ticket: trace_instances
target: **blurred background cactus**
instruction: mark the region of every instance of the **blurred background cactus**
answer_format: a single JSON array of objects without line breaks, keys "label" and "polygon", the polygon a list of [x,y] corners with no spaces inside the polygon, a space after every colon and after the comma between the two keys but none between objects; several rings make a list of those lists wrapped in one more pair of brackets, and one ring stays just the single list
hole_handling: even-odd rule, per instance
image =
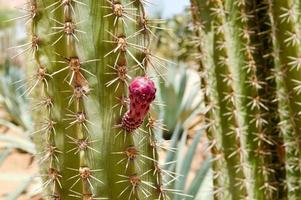
[{"label": "blurred background cactus", "polygon": [[204,113],[206,117],[207,135],[209,139],[213,162],[212,163],[214,191],[214,199],[300,199],[300,138],[299,134],[300,86],[300,35],[299,31],[300,15],[300,3],[296,1],[280,0],[256,1],[234,0],[191,0],[197,47],[199,50],[201,82],[206,108]]}]

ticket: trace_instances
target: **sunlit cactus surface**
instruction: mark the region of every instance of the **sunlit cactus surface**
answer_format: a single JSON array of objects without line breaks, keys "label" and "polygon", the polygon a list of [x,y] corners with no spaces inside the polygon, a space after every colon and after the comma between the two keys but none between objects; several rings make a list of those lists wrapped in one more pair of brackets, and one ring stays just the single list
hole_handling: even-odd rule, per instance
[{"label": "sunlit cactus surface", "polygon": [[[169,199],[173,190],[167,189],[167,182],[163,177],[163,171],[158,160],[158,150],[160,143],[155,136],[155,129],[158,128],[156,117],[151,115],[156,94],[155,79],[162,78],[165,60],[155,56],[150,48],[150,42],[156,40],[155,30],[160,20],[152,20],[148,18],[144,7],[151,4],[145,0],[86,0],[30,0],[24,4],[25,14],[11,20],[21,20],[28,28],[29,42],[16,48],[18,52],[13,59],[26,54],[28,59],[27,70],[27,79],[23,81],[21,86],[24,90],[23,96],[29,96],[32,100],[32,111],[35,124],[35,130],[31,135],[40,152],[37,157],[41,167],[40,174],[43,181],[42,189],[47,198],[68,200],[73,199],[126,199],[130,200],[139,199],[160,200]],[[175,181],[178,175],[170,174]]]},{"label": "sunlit cactus surface", "polygon": [[199,51],[198,56],[204,97],[207,134],[210,141],[210,148],[213,158],[212,166],[213,174],[213,193],[214,199],[247,199],[254,200],[301,199],[300,130],[301,121],[300,112],[300,94],[301,73],[300,68],[300,21],[300,2],[293,0],[265,0],[261,1],[233,0],[191,0],[191,4],[195,34],[195,44]]}]

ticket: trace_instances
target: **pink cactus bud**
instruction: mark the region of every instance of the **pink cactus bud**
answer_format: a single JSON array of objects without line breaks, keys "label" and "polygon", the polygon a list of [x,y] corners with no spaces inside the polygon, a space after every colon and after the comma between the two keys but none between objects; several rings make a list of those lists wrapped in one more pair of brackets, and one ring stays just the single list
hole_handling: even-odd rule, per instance
[{"label": "pink cactus bud", "polygon": [[130,108],[125,114],[122,119],[122,126],[126,131],[131,132],[136,129],[142,124],[145,117],[149,110],[150,103],[155,99],[156,89],[153,81],[146,77],[136,77],[131,83],[129,86]]}]

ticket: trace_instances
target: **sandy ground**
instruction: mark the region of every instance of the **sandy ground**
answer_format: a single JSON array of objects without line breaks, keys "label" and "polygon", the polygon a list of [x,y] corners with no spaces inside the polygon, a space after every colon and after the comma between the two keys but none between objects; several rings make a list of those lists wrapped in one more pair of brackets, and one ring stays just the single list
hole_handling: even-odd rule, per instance
[{"label": "sandy ground", "polygon": [[[29,165],[31,158],[31,156],[27,154],[15,151],[8,157],[2,165],[1,164],[0,171],[2,172],[0,176],[0,199],[4,199],[4,195],[5,196],[11,192],[15,191],[18,186],[28,179],[28,176],[37,172],[37,166],[33,165]],[[31,198],[28,194],[24,194],[17,199],[19,200],[36,199],[40,199],[38,198]]]},{"label": "sandy ground", "polygon": [[[26,153],[16,150],[14,150],[5,160],[0,166],[0,200],[4,199],[4,196],[11,193],[11,192],[15,191],[18,186],[28,179],[29,176],[33,174],[38,172],[38,167],[36,163],[32,162],[32,157],[30,154]],[[0,126],[0,134],[10,135],[18,137],[14,132],[6,128]],[[28,195],[28,191],[33,189],[31,187],[37,184],[32,184],[28,189],[26,193],[19,197],[18,200],[38,199],[37,198],[33,198]],[[0,119],[4,119],[8,117],[0,106]],[[0,151],[3,150],[4,143],[0,143]],[[33,180],[32,183],[36,183]]]}]

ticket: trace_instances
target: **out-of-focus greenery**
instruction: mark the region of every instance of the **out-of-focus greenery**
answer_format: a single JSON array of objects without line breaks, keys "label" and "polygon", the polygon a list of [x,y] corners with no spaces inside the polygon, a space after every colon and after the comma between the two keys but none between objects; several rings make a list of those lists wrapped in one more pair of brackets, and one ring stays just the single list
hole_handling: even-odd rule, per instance
[{"label": "out-of-focus greenery", "polygon": [[0,30],[3,31],[3,29],[14,26],[15,25],[15,21],[10,21],[10,19],[14,18],[16,16],[16,12],[12,10],[9,10],[4,8],[0,8]]},{"label": "out-of-focus greenery", "polygon": [[[9,10],[0,9],[0,106],[5,112],[8,117],[0,118],[0,127],[3,127],[2,132],[0,130],[0,140],[1,144],[0,149],[0,165],[2,165],[8,156],[17,151],[34,155],[36,153],[36,149],[29,137],[29,133],[32,128],[32,124],[28,107],[28,100],[22,96],[21,98],[22,90],[17,88],[21,85],[18,81],[24,79],[24,71],[17,64],[17,62],[10,60],[9,55],[8,48],[16,44],[14,36],[16,32],[16,26],[14,21],[6,21],[14,17],[15,13]],[[5,200],[15,200],[23,193],[32,181],[34,177],[33,175],[29,174],[27,179],[22,180],[22,184],[18,185],[14,191],[8,194],[5,198]],[[13,134],[5,134],[5,130],[9,130],[13,132]]]},{"label": "out-of-focus greenery", "polygon": [[32,124],[28,110],[28,99],[21,95],[24,89],[20,88],[21,83],[17,83],[21,80],[24,80],[24,75],[23,70],[18,67],[13,65],[9,60],[5,60],[4,64],[0,65],[1,72],[0,81],[0,103],[5,109],[9,114],[11,118],[11,122],[22,127],[25,130],[29,130],[32,128]]},{"label": "out-of-focus greenery", "polygon": [[156,34],[159,40],[157,44],[156,51],[160,52],[165,58],[169,58],[175,62],[181,62],[186,63],[187,67],[192,67],[195,60],[195,57],[197,52],[195,47],[195,43],[191,41],[193,41],[193,35],[192,22],[189,9],[186,9],[185,13],[177,15],[170,19],[168,19],[161,25],[161,29],[157,30]]},{"label": "out-of-focus greenery", "polygon": [[[6,127],[15,133],[13,134],[5,134],[0,132],[0,139],[1,143],[0,152],[0,165],[4,162],[7,157],[15,150],[28,153],[33,155],[36,154],[36,149],[29,137],[29,133],[32,128],[32,125],[30,115],[28,111],[28,101],[24,97],[20,97],[23,91],[17,90],[18,84],[14,84],[18,81],[23,78],[23,74],[21,69],[11,64],[7,59],[4,64],[0,64],[0,104],[5,110],[8,115],[8,119],[0,119],[0,126]],[[12,192],[6,196],[5,200],[13,200],[17,199],[20,194],[27,188],[32,181],[34,176],[30,174],[27,179],[21,184]]]},{"label": "out-of-focus greenery", "polygon": [[[209,152],[205,152],[206,146],[206,141],[203,129],[204,127],[198,126],[192,130],[191,126],[200,125],[202,120],[203,107],[200,91],[200,79],[196,67],[197,66],[196,49],[193,43],[193,37],[191,19],[188,10],[185,14],[177,15],[172,18],[167,20],[156,33],[159,39],[154,49],[163,57],[171,60],[175,64],[170,64],[167,68],[166,77],[166,81],[160,81],[159,96],[160,100],[164,106],[158,108],[161,110],[159,117],[165,126],[165,129],[161,130],[158,135],[160,142],[165,139],[169,140],[169,149],[175,151],[169,151],[166,156],[164,163],[171,163],[164,166],[164,170],[174,173],[178,180],[170,187],[175,189],[174,193],[176,194],[170,198],[174,200],[187,199],[191,200],[212,199],[212,179],[210,171],[211,163],[211,159]],[[202,154],[202,159],[198,159],[198,169],[192,172],[194,159],[200,158],[200,154]],[[172,179],[171,176],[165,176],[167,184]],[[200,143],[204,145],[203,152],[200,152]],[[189,180],[189,175],[195,177]]]},{"label": "out-of-focus greenery", "polygon": [[186,64],[180,64],[178,67],[170,66],[168,70],[166,79],[167,79],[166,83],[160,83],[160,89],[161,91],[160,96],[162,101],[168,103],[168,106],[163,107],[162,114],[164,123],[170,130],[163,132],[164,137],[168,139],[170,138],[177,124],[181,125],[181,129],[184,130],[187,126],[187,124],[185,128],[185,122],[191,120],[197,116],[200,111],[201,107],[201,101],[199,93],[199,81],[198,74],[192,70],[187,69]]},{"label": "out-of-focus greenery", "polygon": [[[7,22],[7,20],[12,18],[12,13],[8,10],[2,10],[0,16],[0,20],[3,24],[0,28],[0,52],[1,56],[0,61],[0,104],[5,110],[8,115],[8,119],[0,119],[1,125],[16,130],[20,129],[24,132],[28,132],[32,129],[32,123],[29,112],[28,107],[28,99],[27,99],[21,95],[24,89],[18,87],[21,85],[20,80],[25,80],[24,71],[18,66],[17,66],[16,62],[10,59],[8,51],[8,48],[17,45],[13,35],[11,34],[16,32],[16,26],[14,22]],[[32,153],[35,151],[32,149],[28,149],[28,152]],[[24,136],[27,134],[21,134]]]},{"label": "out-of-focus greenery", "polygon": [[[194,121],[200,122],[202,119],[200,116],[202,109],[199,91],[199,81],[198,74],[194,71],[186,67],[184,63],[176,67],[171,65],[168,69],[168,72],[166,84],[160,84],[160,95],[162,102],[169,105],[163,107],[161,111],[161,120],[166,126],[162,132],[160,140],[166,139],[170,140],[170,144],[169,149],[174,150],[167,153],[165,163],[172,163],[165,166],[165,170],[170,171],[176,174],[177,180],[172,187],[177,191],[182,191],[182,195],[174,195],[172,199],[174,200],[187,199],[199,199],[200,191],[210,191],[211,185],[211,181],[206,181],[210,176],[208,172],[210,168],[210,156],[204,152],[200,152],[198,147],[201,141],[204,136],[202,127],[197,127],[195,131],[189,128],[194,125]],[[193,162],[196,158],[200,158],[200,154],[202,154],[202,160],[198,160],[198,164],[199,168],[193,172],[195,178],[191,182],[188,177],[193,167]],[[171,176],[166,178],[170,180]]]}]

